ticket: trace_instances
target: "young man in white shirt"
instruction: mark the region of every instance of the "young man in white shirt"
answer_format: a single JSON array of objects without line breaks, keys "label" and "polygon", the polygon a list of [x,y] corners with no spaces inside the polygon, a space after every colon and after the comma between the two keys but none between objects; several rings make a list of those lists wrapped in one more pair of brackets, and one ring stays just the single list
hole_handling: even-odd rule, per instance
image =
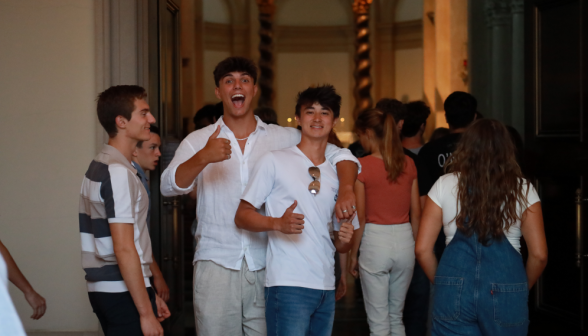
[{"label": "young man in white shirt", "polygon": [[153,336],[163,336],[163,330],[160,322],[171,315],[164,301],[155,294],[149,282],[150,266],[152,259],[151,243],[146,219],[149,206],[148,196],[131,162],[138,141],[150,139],[150,126],[155,120],[145,99],[146,95],[144,88],[134,85],[123,85],[110,88],[99,94],[97,106],[98,119],[109,136],[109,141],[91,163],[83,179],[80,195],[79,210],[79,225],[82,249],[82,265],[85,271],[90,302],[106,336],[146,335]]},{"label": "young man in white shirt", "polygon": [[[216,87],[215,94],[223,103],[224,115],[214,124],[193,132],[183,140],[161,178],[161,192],[166,197],[190,193],[197,185],[197,217],[199,222],[196,234],[197,244],[194,259],[194,304],[197,333],[203,335],[266,335],[264,288],[267,234],[263,232],[250,232],[236,228],[234,220],[236,211],[252,170],[261,156],[270,151],[290,147],[300,142],[300,132],[295,129],[266,124],[255,116],[251,104],[256,92],[257,67],[251,60],[239,57],[230,57],[218,64],[214,71]],[[327,161],[337,165],[341,193],[336,207],[339,218],[348,218],[354,212],[355,200],[353,185],[360,164],[348,150],[329,145],[327,149]]]},{"label": "young man in white shirt", "polygon": [[[335,310],[335,283],[334,252],[345,253],[349,251],[354,229],[359,228],[358,221],[354,220],[355,228],[348,220],[339,225],[333,215],[339,184],[336,177],[336,170],[325,158],[328,137],[339,115],[341,98],[330,85],[306,89],[297,96],[296,117],[302,129],[302,136],[299,145],[265,154],[257,164],[240,203],[235,219],[238,227],[255,232],[268,231],[269,241],[267,254],[266,283],[266,318],[268,335],[300,335],[323,336],[331,335]],[[264,203],[267,217],[257,212]]]}]

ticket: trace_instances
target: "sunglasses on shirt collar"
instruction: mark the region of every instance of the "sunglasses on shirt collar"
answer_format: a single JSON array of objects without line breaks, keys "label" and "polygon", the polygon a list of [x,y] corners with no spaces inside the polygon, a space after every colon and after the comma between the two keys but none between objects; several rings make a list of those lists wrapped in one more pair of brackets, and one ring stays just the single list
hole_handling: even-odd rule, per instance
[{"label": "sunglasses on shirt collar", "polygon": [[308,188],[311,194],[315,195],[319,193],[320,189],[320,169],[317,167],[311,167],[308,169],[309,173],[313,179],[313,181],[309,184]]}]

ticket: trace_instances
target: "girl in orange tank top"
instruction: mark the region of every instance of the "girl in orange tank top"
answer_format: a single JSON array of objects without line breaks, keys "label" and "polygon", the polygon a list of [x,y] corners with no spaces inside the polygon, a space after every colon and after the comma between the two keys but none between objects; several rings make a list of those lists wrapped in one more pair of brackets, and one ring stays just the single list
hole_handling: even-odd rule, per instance
[{"label": "girl in orange tank top", "polygon": [[[405,335],[402,314],[404,303],[415,265],[414,242],[417,233],[421,213],[416,168],[412,159],[405,156],[401,143],[398,128],[391,113],[373,109],[360,114],[355,124],[355,130],[363,147],[370,155],[360,159],[362,169],[355,186],[357,210],[360,227],[354,236],[354,244],[350,254],[350,273],[361,278],[362,288],[371,335]],[[392,109],[406,109],[403,104],[395,100],[392,105]]]}]

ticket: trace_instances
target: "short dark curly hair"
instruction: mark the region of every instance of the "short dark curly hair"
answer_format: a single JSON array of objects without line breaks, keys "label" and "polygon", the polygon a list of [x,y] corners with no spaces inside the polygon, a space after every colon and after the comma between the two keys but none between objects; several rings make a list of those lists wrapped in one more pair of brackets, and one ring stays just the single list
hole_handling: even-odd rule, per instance
[{"label": "short dark curly hair", "polygon": [[422,101],[416,101],[405,104],[407,109],[407,113],[402,129],[402,136],[407,137],[413,137],[419,132],[421,125],[426,124],[427,119],[431,112],[429,107]]},{"label": "short dark curly hair", "polygon": [[254,84],[256,84],[258,71],[256,64],[251,60],[247,58],[241,57],[229,57],[217,64],[215,68],[213,73],[216,86],[219,87],[220,80],[228,74],[232,72],[240,72],[247,73],[253,80]]},{"label": "short dark curly hair", "polygon": [[336,93],[334,86],[329,84],[318,86],[310,87],[303,91],[298,93],[296,100],[295,115],[300,116],[302,106],[305,105],[317,103],[331,110],[334,114],[334,118],[338,118],[340,114],[341,100],[342,100],[340,95]]},{"label": "short dark curly hair", "polygon": [[447,97],[444,103],[444,107],[447,123],[453,128],[462,128],[467,126],[474,121],[477,109],[477,100],[469,93],[459,91],[455,91]]},{"label": "short dark curly hair", "polygon": [[97,113],[99,121],[110,137],[115,137],[118,132],[116,125],[116,117],[119,115],[130,121],[132,113],[135,108],[135,100],[145,99],[147,95],[145,90],[143,87],[135,85],[119,85],[110,87],[98,95],[97,104]]}]

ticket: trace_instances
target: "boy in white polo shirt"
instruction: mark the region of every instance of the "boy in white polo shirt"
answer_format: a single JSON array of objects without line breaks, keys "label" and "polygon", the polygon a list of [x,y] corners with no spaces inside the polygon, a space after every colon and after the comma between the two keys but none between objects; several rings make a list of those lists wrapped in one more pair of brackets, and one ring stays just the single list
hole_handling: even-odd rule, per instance
[{"label": "boy in white polo shirt", "polygon": [[[266,153],[257,164],[245,190],[234,221],[239,228],[255,232],[268,231],[269,242],[267,252],[266,275],[266,319],[268,335],[331,335],[334,317],[335,301],[334,252],[346,253],[350,248],[354,229],[359,228],[358,221],[338,223],[333,215],[339,187],[336,169],[324,158],[328,137],[339,115],[341,98],[330,85],[306,89],[297,96],[296,116],[303,131],[299,145]],[[265,203],[266,217],[256,211]]]}]

